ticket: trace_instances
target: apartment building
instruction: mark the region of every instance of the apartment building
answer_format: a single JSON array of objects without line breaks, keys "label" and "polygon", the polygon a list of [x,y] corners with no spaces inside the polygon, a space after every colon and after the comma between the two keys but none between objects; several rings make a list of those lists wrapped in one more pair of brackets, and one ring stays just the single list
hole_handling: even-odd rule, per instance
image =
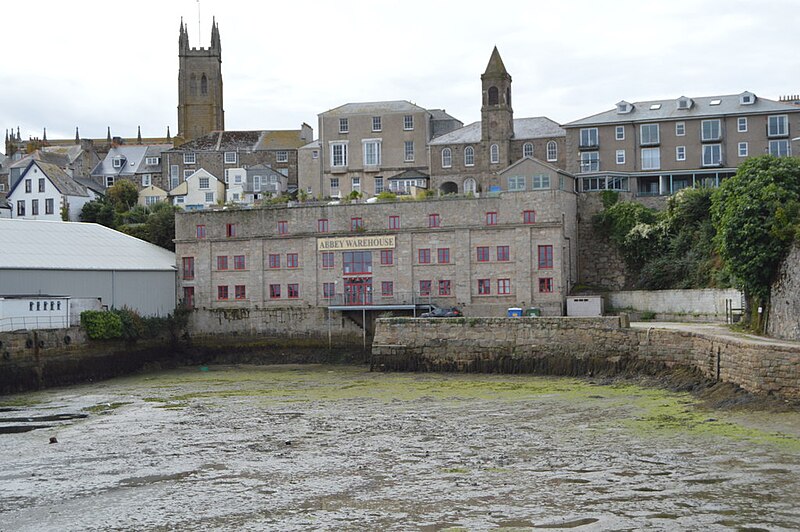
[{"label": "apartment building", "polygon": [[611,110],[565,124],[568,157],[566,169],[578,178],[580,190],[585,192],[605,190],[627,191],[639,196],[669,195],[683,188],[702,186],[717,186],[720,181],[734,174],[738,166],[748,157],[767,153],[777,156],[792,155],[792,137],[800,132],[800,107],[779,101],[761,98],[748,91],[735,95],[693,97],[682,96],[671,100],[633,102],[621,101]]}]

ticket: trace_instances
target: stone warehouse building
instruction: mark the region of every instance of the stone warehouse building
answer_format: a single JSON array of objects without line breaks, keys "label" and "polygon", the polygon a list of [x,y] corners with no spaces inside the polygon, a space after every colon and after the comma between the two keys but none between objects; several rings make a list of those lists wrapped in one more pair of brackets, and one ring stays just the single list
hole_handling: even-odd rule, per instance
[{"label": "stone warehouse building", "polygon": [[177,214],[176,223],[176,255],[180,272],[179,298],[193,309],[193,329],[211,332],[290,333],[323,333],[327,328],[326,314],[329,309],[337,316],[335,331],[344,332],[352,323],[343,317],[373,316],[390,309],[411,313],[432,304],[461,306],[467,315],[503,316],[509,306],[538,306],[545,314],[562,315],[563,300],[576,280],[576,200],[571,181],[561,189],[554,170],[549,189],[499,194],[491,197],[284,207]]}]

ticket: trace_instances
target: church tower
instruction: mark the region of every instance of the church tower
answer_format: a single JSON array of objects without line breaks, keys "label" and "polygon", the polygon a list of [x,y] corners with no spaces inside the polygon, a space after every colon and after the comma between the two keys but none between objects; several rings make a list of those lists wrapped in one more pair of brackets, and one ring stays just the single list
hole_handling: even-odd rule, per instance
[{"label": "church tower", "polygon": [[223,89],[221,70],[221,50],[218,26],[215,21],[212,22],[211,41],[209,48],[190,48],[186,24],[181,20],[179,39],[179,69],[178,90],[179,94],[178,111],[178,136],[187,141],[194,139],[216,130],[224,130]]},{"label": "church tower", "polygon": [[486,162],[485,169],[493,172],[503,169],[511,163],[510,148],[511,140],[514,136],[513,113],[511,102],[511,83],[512,79],[505,67],[496,46],[493,51],[486,69],[482,75],[481,140],[482,159]]}]

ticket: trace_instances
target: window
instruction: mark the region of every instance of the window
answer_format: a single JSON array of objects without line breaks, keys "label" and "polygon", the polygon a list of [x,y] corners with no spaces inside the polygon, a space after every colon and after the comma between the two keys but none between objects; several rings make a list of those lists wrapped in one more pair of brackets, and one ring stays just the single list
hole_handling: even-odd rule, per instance
[{"label": "window", "polygon": [[748,121],[747,117],[739,117],[737,120],[737,131],[740,132],[747,132],[748,128]]},{"label": "window", "polygon": [[589,172],[594,172],[599,171],[599,153],[595,151],[593,152],[582,152],[580,155],[580,171],[584,173]]},{"label": "window", "polygon": [[288,298],[292,299],[296,299],[299,298],[299,284],[295,283],[291,283],[287,285]]},{"label": "window", "polygon": [[413,130],[414,128],[414,124],[413,115],[406,115],[404,116],[403,129],[406,130]]},{"label": "window", "polygon": [[489,247],[486,247],[480,246],[478,247],[477,248],[477,261],[480,262],[487,262],[490,260],[489,257]]},{"label": "window", "polygon": [[450,263],[450,248],[437,248],[437,262],[440,264],[446,264]]},{"label": "window", "polygon": [[[189,309],[194,308],[194,287],[189,286],[187,287],[183,287],[183,303],[184,307]],[[59,311],[60,309],[60,301],[58,304]]]},{"label": "window", "polygon": [[707,145],[702,145],[702,162],[703,166],[720,166],[721,162],[721,144],[711,144]]},{"label": "window", "polygon": [[[142,177],[142,185],[143,187],[147,187],[151,186],[151,174],[143,174]],[[41,193],[44,190],[40,190]]]},{"label": "window", "polygon": [[381,284],[381,295],[384,296],[393,296],[393,282],[391,281],[383,281]]},{"label": "window", "polygon": [[335,283],[327,282],[323,284],[323,299],[330,299],[334,297],[335,293]]},{"label": "window", "polygon": [[312,153],[312,157],[313,159],[317,159],[319,156],[319,151],[317,150],[313,150]]},{"label": "window", "polygon": [[388,229],[392,230],[396,230],[400,229],[400,216],[396,215],[390,215],[388,218]]},{"label": "window", "polygon": [[486,225],[496,225],[497,223],[497,212],[487,212],[486,215]]},{"label": "window", "polygon": [[428,217],[428,226],[431,228],[436,228],[440,227],[441,219],[439,214],[433,213],[435,214],[429,214]]},{"label": "window", "polygon": [[616,150],[616,164],[620,165],[625,164],[625,150]]},{"label": "window", "polygon": [[465,166],[474,166],[474,148],[470,146],[467,146],[464,151],[464,162]]},{"label": "window", "polygon": [[228,257],[226,256],[217,256],[216,258],[217,266],[217,270],[221,271],[228,270]]},{"label": "window", "polygon": [[225,152],[224,155],[224,163],[227,164],[235,164],[237,161],[237,153],[235,152]]},{"label": "window", "polygon": [[579,147],[592,147],[599,146],[598,137],[598,128],[584,128],[580,130],[580,134]]},{"label": "window", "polygon": [[510,250],[509,246],[497,246],[496,251],[496,260],[504,262],[510,260]]},{"label": "window", "polygon": [[[190,169],[187,169],[183,171],[184,179],[185,180],[192,175],[195,171]],[[113,186],[113,177],[110,177],[106,179],[109,180],[107,179],[111,179],[111,183]]]},{"label": "window", "polygon": [[147,206],[151,206],[157,204],[160,200],[161,199],[157,196],[145,196],[145,205]]},{"label": "window", "polygon": [[491,288],[490,279],[478,279],[478,295],[491,295]]},{"label": "window", "polygon": [[189,280],[194,279],[194,257],[182,257],[182,264],[183,280]]},{"label": "window", "polygon": [[738,143],[738,153],[739,157],[747,157],[748,155],[748,143],[746,142],[742,142]]},{"label": "window", "polygon": [[553,269],[553,245],[539,245],[538,248],[538,269]]},{"label": "window", "polygon": [[212,192],[207,192],[209,193],[205,193],[205,203],[214,203],[214,193]]},{"label": "window", "polygon": [[337,178],[331,178],[330,181],[330,186],[331,190],[337,190],[339,187],[339,179]]},{"label": "window", "polygon": [[355,217],[351,218],[351,231],[356,231],[360,230],[364,227],[362,218],[358,217]]},{"label": "window", "polygon": [[27,193],[31,193],[32,191],[32,180],[30,179],[26,179],[25,182],[25,192]]},{"label": "window", "polygon": [[288,221],[278,221],[277,224],[277,233],[282,235],[287,234],[288,234]]},{"label": "window", "polygon": [[550,175],[533,175],[532,178],[532,189],[536,190],[537,189],[550,189]]},{"label": "window", "polygon": [[415,158],[414,147],[414,141],[404,141],[404,162],[413,162]]},{"label": "window", "polygon": [[242,300],[246,299],[246,289],[245,285],[235,285],[235,299],[238,300]]},{"label": "window", "polygon": [[39,200],[37,199],[32,199],[31,202],[31,215],[35,215],[34,216],[39,214]]},{"label": "window", "polygon": [[38,181],[38,192],[42,193],[45,192],[45,179],[43,178],[39,178]]},{"label": "window", "polygon": [[768,116],[768,137],[784,136],[788,135],[788,115],[776,115],[774,116]]},{"label": "window", "polygon": [[383,177],[377,177],[377,176],[373,179],[375,179],[374,184],[374,193],[377,195],[383,192],[384,190],[384,181]]},{"label": "window", "polygon": [[17,203],[17,216],[25,216],[25,201],[23,200],[18,200]]},{"label": "window", "polygon": [[685,134],[685,123],[683,122],[676,122],[675,125],[675,135],[678,136],[684,136]]},{"label": "window", "polygon": [[184,164],[195,164],[196,160],[196,156],[195,153],[189,152],[185,153],[184,154]]},{"label": "window", "polygon": [[496,144],[492,144],[490,147],[490,162],[493,164],[499,163],[499,146]]},{"label": "window", "polygon": [[268,262],[269,268],[274,269],[280,268],[280,264],[281,262],[280,258],[280,254],[269,254],[268,257]]},{"label": "window", "polygon": [[556,161],[558,152],[557,145],[556,141],[548,141],[546,147],[546,151],[547,161]]},{"label": "window", "polygon": [[660,140],[659,131],[659,124],[642,124],[640,127],[640,145],[652,145],[659,144]]},{"label": "window", "polygon": [[510,288],[511,284],[510,279],[497,279],[497,293],[500,295],[508,295],[512,292]]},{"label": "window", "polygon": [[624,140],[625,138],[625,130],[624,126],[616,126],[615,131],[615,138],[617,141]]},{"label": "window", "polygon": [[363,140],[364,162],[364,166],[376,166],[381,164],[381,140]]},{"label": "window", "polygon": [[327,219],[318,219],[317,224],[317,232],[324,233],[330,232],[329,231],[329,220]]},{"label": "window", "polygon": [[419,264],[427,264],[431,262],[431,253],[430,249],[426,248],[418,249],[418,260]]},{"label": "window", "polygon": [[276,162],[279,163],[284,163],[288,162],[288,151],[282,150],[276,152]]},{"label": "window", "polygon": [[419,296],[429,296],[431,293],[431,280],[419,280]]},{"label": "window", "polygon": [[297,268],[299,263],[298,254],[296,253],[287,253],[286,256],[286,267],[289,268]]},{"label": "window", "polygon": [[346,251],[342,253],[343,261],[343,274],[357,274],[372,273],[372,255],[370,251]]},{"label": "window", "polygon": [[553,293],[553,278],[539,278],[539,293]]},{"label": "window", "polygon": [[245,256],[243,255],[238,255],[234,256],[234,269],[237,270],[244,270],[245,268]]},{"label": "window", "polygon": [[524,176],[509,176],[508,179],[508,191],[524,191],[526,187],[525,178]]},{"label": "window", "polygon": [[523,157],[533,157],[534,150],[533,149],[533,144],[531,143],[525,143],[523,146]]},{"label": "window", "polygon": [[770,140],[769,143],[769,154],[773,156],[779,157],[786,156],[790,155],[790,148],[788,140]]},{"label": "window", "polygon": [[[332,143],[331,146],[331,159],[333,167],[343,167],[347,166],[347,143]],[[338,188],[338,182],[336,188]]]},{"label": "window", "polygon": [[703,120],[701,123],[701,141],[713,141],[721,139],[721,125],[719,119],[714,119],[712,120]]},{"label": "window", "polygon": [[441,296],[451,296],[451,280],[438,280],[438,294]]},{"label": "window", "polygon": [[685,146],[677,146],[676,149],[676,160],[679,161],[685,161],[686,159],[686,150]]},{"label": "window", "polygon": [[349,123],[348,118],[340,118],[339,121],[339,132],[342,133],[348,133],[349,129]]},{"label": "window", "polygon": [[441,164],[443,168],[450,168],[452,165],[452,153],[450,148],[445,148],[442,150],[441,157],[442,159]]},{"label": "window", "polygon": [[380,250],[380,261],[381,265],[393,265],[393,250],[389,249],[385,250]]},{"label": "window", "polygon": [[526,224],[531,224],[535,223],[535,211],[531,210],[527,210],[523,211],[523,223]]},{"label": "window", "polygon": [[122,166],[123,159],[120,157],[114,157],[112,160],[112,164],[113,168],[121,168]]},{"label": "window", "polygon": [[222,285],[217,287],[217,299],[220,300],[227,300],[228,298],[228,286],[222,286]]},{"label": "window", "polygon": [[151,157],[146,157],[145,164],[149,166],[155,166],[160,164],[160,157],[156,157],[150,156]]},{"label": "window", "polygon": [[269,287],[269,294],[271,299],[276,299],[281,297],[281,285],[279,284],[270,284]]},{"label": "window", "polygon": [[372,131],[375,132],[380,132],[382,128],[381,117],[379,116],[376,116],[372,117]]},{"label": "window", "polygon": [[358,192],[360,192],[361,188],[361,178],[359,177],[352,177],[351,180],[351,190]]},{"label": "window", "polygon": [[45,199],[45,214],[54,214],[54,199],[50,198],[46,198],[48,199]]},{"label": "window", "polygon": [[660,169],[660,148],[642,148],[641,153],[641,160],[642,170],[655,170]]},{"label": "window", "polygon": [[231,238],[236,237],[237,235],[237,226],[238,224],[233,223],[229,223],[227,224],[226,225],[226,237]]},{"label": "window", "polygon": [[322,269],[330,269],[334,268],[334,252],[322,252]]}]

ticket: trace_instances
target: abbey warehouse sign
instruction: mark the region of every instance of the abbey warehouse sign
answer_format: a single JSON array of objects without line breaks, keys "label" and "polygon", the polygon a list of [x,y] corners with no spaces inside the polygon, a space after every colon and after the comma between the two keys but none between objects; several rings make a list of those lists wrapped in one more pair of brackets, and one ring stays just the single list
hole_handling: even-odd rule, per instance
[{"label": "abbey warehouse sign", "polygon": [[396,235],[385,235],[381,236],[371,236],[349,237],[318,239],[318,251],[356,250],[377,249],[395,248],[395,243]]}]

